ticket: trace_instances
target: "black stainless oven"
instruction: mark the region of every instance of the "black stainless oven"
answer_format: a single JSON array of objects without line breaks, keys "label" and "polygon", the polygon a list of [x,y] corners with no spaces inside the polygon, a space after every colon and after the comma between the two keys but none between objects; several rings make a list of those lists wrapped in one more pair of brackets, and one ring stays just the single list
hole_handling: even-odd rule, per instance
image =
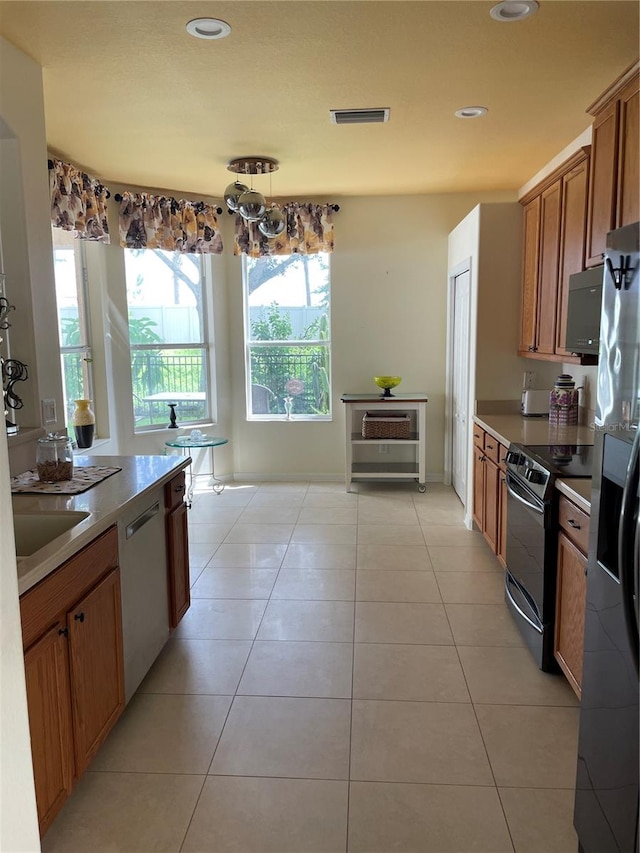
[{"label": "black stainless oven", "polygon": [[526,446],[511,444],[506,458],[507,514],[507,531],[505,589],[505,598],[517,625],[540,668],[546,671],[557,671],[553,650],[557,562],[557,493],[555,489],[556,476],[573,477],[590,477],[592,447],[587,445]]}]

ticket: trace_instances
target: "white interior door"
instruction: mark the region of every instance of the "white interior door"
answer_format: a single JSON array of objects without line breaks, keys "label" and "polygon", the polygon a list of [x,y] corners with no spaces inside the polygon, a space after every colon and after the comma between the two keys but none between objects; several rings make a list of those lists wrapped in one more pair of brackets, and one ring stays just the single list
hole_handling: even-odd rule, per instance
[{"label": "white interior door", "polygon": [[452,393],[452,485],[464,505],[466,502],[467,456],[468,448],[468,425],[469,341],[470,285],[470,273],[467,269],[453,278],[453,317],[452,378],[453,382]]}]

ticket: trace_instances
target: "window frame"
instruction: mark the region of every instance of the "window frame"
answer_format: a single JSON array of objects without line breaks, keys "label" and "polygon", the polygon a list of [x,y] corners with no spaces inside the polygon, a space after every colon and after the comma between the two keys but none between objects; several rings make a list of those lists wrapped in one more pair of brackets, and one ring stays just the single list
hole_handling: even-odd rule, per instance
[{"label": "window frame", "polygon": [[[201,303],[200,330],[201,339],[197,342],[133,344],[129,338],[128,346],[130,370],[132,366],[134,353],[160,349],[164,351],[177,350],[192,350],[202,354],[204,373],[205,414],[202,418],[189,420],[179,418],[179,427],[206,425],[214,423],[215,403],[212,381],[213,371],[213,346],[210,330],[210,308],[207,287],[209,271],[203,254],[194,253],[194,257],[198,260],[200,279]],[[135,435],[143,435],[166,429],[169,414],[167,410],[166,419],[161,423],[137,426],[135,411],[133,370],[131,376],[131,414],[133,421],[133,430]],[[130,321],[127,274],[126,271],[126,252],[133,250],[123,248],[125,273],[124,279],[127,314],[127,327]],[[156,252],[165,251],[160,249],[144,249],[133,251]]]},{"label": "window frame", "polygon": [[77,302],[78,320],[80,336],[87,343],[76,345],[63,345],[60,333],[61,325],[60,306],[58,305],[57,288],[54,281],[56,300],[56,311],[59,334],[59,345],[61,376],[63,392],[64,425],[68,430],[71,425],[71,416],[73,408],[70,404],[70,398],[66,399],[67,389],[65,381],[65,355],[79,354],[81,356],[84,394],[84,398],[94,401],[93,340],[93,332],[91,318],[91,302],[89,290],[87,258],[83,239],[72,237],[68,242],[60,243],[55,240],[58,234],[69,234],[64,230],[52,225],[52,243],[55,274],[55,255],[57,250],[68,250],[73,252]]},{"label": "window frame", "polygon": [[[318,253],[326,255],[328,270],[328,291],[329,295],[327,313],[329,317],[329,334],[327,340],[313,339],[266,340],[251,340],[249,292],[248,258],[247,254],[242,255],[243,324],[245,360],[245,404],[246,420],[252,422],[292,421],[303,422],[331,422],[333,418],[332,368],[331,277],[331,253]],[[253,413],[252,390],[251,353],[253,349],[271,348],[320,347],[328,350],[329,376],[329,412],[325,414],[313,414],[309,413],[288,415],[284,412],[259,414]]]}]

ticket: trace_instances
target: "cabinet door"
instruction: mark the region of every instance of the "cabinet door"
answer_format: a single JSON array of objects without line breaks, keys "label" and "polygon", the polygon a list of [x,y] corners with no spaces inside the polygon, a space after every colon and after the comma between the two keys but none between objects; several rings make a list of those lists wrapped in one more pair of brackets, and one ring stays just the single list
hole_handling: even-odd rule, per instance
[{"label": "cabinet door", "polygon": [[183,503],[167,515],[168,565],[169,603],[169,617],[171,630],[176,627],[190,606],[190,589],[188,543],[187,506]]},{"label": "cabinet door", "polygon": [[587,559],[569,540],[564,534],[560,532],[558,540],[558,561],[555,642],[555,657],[577,695],[581,696],[581,679],[582,675],[584,623],[586,603],[586,571]]},{"label": "cabinet door", "polygon": [[80,777],[124,708],[124,689],[122,647],[120,572],[116,569],[110,573],[67,613],[71,657],[71,689],[74,724],[74,737],[76,764],[76,776]]},{"label": "cabinet door", "polygon": [[532,351],[536,343],[536,312],[538,281],[541,200],[539,195],[524,207],[524,235],[523,276],[521,318],[520,351],[524,353]]},{"label": "cabinet door", "polygon": [[569,285],[569,276],[584,269],[586,228],[588,172],[589,159],[586,159],[564,177],[562,183],[562,244],[558,288],[557,323],[555,352],[565,355],[569,355],[565,347]]},{"label": "cabinet door", "polygon": [[622,92],[620,104],[620,132],[619,139],[617,228],[640,220],[640,92],[640,78],[636,77]]},{"label": "cabinet door", "polygon": [[485,457],[482,449],[474,445],[473,451],[474,455],[473,474],[473,519],[480,530],[483,531],[484,501],[484,481]]},{"label": "cabinet door", "polygon": [[619,112],[619,101],[615,100],[597,115],[593,124],[592,146],[590,172],[590,190],[587,228],[586,263],[589,267],[601,264],[606,242],[607,233],[615,227]]},{"label": "cabinet door", "polygon": [[544,354],[554,354],[556,339],[556,315],[560,246],[562,181],[558,180],[542,193],[541,199],[540,254],[540,265],[537,306],[537,329],[536,352]]},{"label": "cabinet door", "polygon": [[484,517],[483,532],[486,540],[494,552],[497,552],[499,509],[499,476],[500,472],[498,466],[487,457],[484,463],[485,470],[484,475]]},{"label": "cabinet door", "polygon": [[45,832],[70,792],[73,784],[73,748],[69,691],[69,671],[66,629],[61,623],[57,623],[25,652],[26,686],[37,809],[41,836]]},{"label": "cabinet door", "polygon": [[499,476],[499,516],[498,535],[497,556],[499,561],[503,568],[506,568],[506,553],[507,531],[507,499],[506,476],[504,471],[500,469]]}]

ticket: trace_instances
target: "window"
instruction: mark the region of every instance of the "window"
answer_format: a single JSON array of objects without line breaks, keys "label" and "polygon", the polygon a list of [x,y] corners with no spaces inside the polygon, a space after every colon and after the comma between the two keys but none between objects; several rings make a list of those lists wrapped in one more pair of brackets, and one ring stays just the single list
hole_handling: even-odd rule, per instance
[{"label": "window", "polygon": [[166,427],[170,416],[169,403],[175,403],[177,420],[180,425],[200,423],[211,419],[209,370],[203,260],[202,256],[147,249],[126,249],[125,261],[132,378],[133,408],[136,431]]},{"label": "window", "polygon": [[243,255],[246,354],[247,360],[247,410],[249,419],[263,419],[298,417],[309,419],[327,419],[331,418],[330,353],[330,279],[329,256],[326,252],[313,255],[272,256],[254,259]]},{"label": "window", "polygon": [[53,228],[54,270],[64,398],[65,424],[69,430],[75,399],[93,398],[91,344],[86,277],[86,265],[82,240],[75,239],[72,233],[59,228]]}]

